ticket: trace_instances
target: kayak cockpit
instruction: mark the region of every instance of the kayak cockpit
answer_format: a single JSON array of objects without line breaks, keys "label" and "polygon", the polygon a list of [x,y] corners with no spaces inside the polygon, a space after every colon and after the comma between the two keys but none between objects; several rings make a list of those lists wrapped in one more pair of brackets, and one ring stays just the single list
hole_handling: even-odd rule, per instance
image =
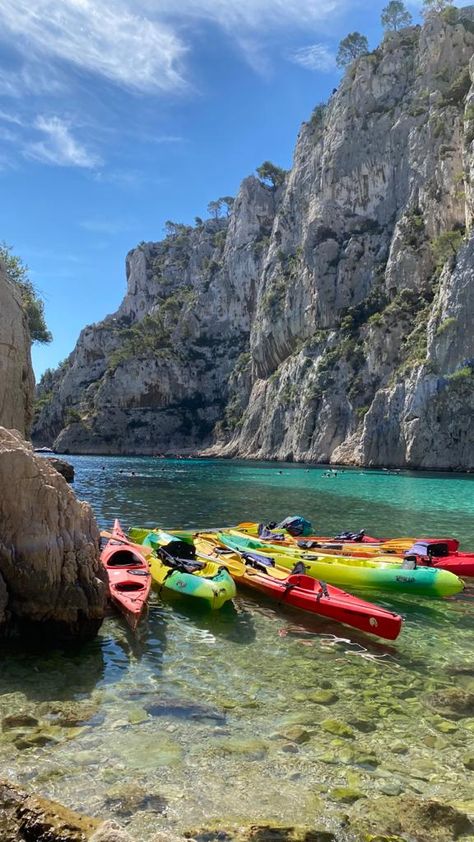
[{"label": "kayak cockpit", "polygon": [[116,568],[125,567],[131,567],[138,566],[143,567],[143,558],[129,550],[123,549],[113,553],[107,561],[107,567],[112,567]]}]

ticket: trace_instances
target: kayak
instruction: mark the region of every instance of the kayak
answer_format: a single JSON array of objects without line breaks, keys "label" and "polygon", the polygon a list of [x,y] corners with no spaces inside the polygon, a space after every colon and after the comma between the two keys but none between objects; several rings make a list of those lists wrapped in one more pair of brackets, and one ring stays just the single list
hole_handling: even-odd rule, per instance
[{"label": "kayak", "polygon": [[202,533],[195,536],[195,545],[199,558],[215,558],[225,565],[237,583],[262,593],[284,605],[289,605],[339,622],[365,632],[390,640],[396,640],[403,624],[401,616],[346,593],[340,589],[316,580],[302,572],[289,573],[286,569],[272,564],[266,557],[253,553],[239,553],[223,546],[213,534]]},{"label": "kayak", "polygon": [[[450,549],[450,540],[424,539],[415,541],[404,553],[405,558],[414,558],[416,563],[424,566],[448,571],[459,576],[474,577],[474,553],[465,553]],[[452,543],[459,545],[456,541]]]},{"label": "kayak", "polygon": [[357,590],[372,589],[391,592],[405,592],[417,595],[435,597],[451,596],[463,590],[464,585],[461,579],[448,571],[424,567],[414,567],[415,562],[403,561],[395,562],[382,557],[370,559],[339,556],[316,552],[306,552],[297,547],[275,546],[232,530],[217,534],[218,539],[227,547],[241,551],[254,550],[272,558],[278,564],[290,570],[298,560],[303,561],[308,575],[340,587]]},{"label": "kayak", "polygon": [[[364,536],[368,541],[359,541],[355,538],[350,542],[346,536],[351,533],[344,533],[334,539],[318,536],[311,536],[307,538],[296,538],[286,533],[282,538],[282,532],[269,530],[265,527],[265,538],[260,536],[260,540],[270,541],[276,545],[313,550],[327,550],[332,554],[371,558],[375,556],[389,555],[403,557],[415,555],[417,566],[425,566],[445,570],[462,577],[474,577],[474,553],[459,552],[459,542],[453,538],[399,538],[387,540],[377,539]],[[250,522],[237,525],[237,530],[249,535],[259,537],[259,524]],[[391,561],[388,557],[384,561]]]},{"label": "kayak", "polygon": [[144,556],[143,548],[132,543],[127,537],[121,528],[119,520],[115,520],[113,529],[110,535],[110,539],[101,553],[101,561],[107,572],[111,600],[123,614],[129,626],[135,630],[145,610],[151,584],[151,578],[148,564]]},{"label": "kayak", "polygon": [[236,589],[234,581],[224,565],[214,560],[202,561],[196,558],[195,547],[157,529],[147,534],[143,541],[143,547],[151,547],[154,551],[149,558],[151,576],[154,584],[160,590],[164,589],[191,598],[211,609],[219,609],[228,601],[235,597]]},{"label": "kayak", "polygon": [[457,550],[458,542],[454,539],[439,539],[435,538],[417,539],[407,539],[401,538],[375,544],[355,545],[331,543],[326,542],[321,539],[317,542],[309,541],[297,541],[296,546],[305,549],[318,544],[320,549],[328,550],[332,553],[370,558],[386,556],[385,560],[390,562],[390,557],[405,558],[414,557],[418,566],[430,567],[436,569],[445,570],[462,577],[474,577],[474,553],[461,552]]}]

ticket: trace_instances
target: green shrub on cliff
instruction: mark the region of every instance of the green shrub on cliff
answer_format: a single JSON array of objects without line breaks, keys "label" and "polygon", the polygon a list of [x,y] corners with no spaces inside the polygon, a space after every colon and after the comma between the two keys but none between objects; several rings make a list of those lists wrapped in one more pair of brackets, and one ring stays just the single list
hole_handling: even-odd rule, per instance
[{"label": "green shrub on cliff", "polygon": [[440,272],[448,260],[454,260],[461,245],[464,238],[465,232],[463,228],[457,228],[442,233],[431,241],[431,248],[434,260],[436,265],[436,269]]},{"label": "green shrub on cliff", "polygon": [[47,343],[52,342],[52,335],[47,327],[44,315],[44,304],[28,277],[28,268],[19,257],[13,254],[10,246],[3,242],[0,245],[0,259],[5,266],[8,279],[19,289],[23,308],[26,314],[32,342]]}]

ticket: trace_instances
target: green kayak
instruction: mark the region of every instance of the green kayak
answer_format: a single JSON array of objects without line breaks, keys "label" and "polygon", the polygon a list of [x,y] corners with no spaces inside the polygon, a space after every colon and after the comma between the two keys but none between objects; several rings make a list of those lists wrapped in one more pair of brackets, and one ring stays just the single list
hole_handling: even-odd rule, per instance
[{"label": "green kayak", "polygon": [[[202,561],[194,557],[182,558],[182,549],[186,547],[176,536],[158,530],[153,532],[148,531],[141,542],[137,542],[157,550],[164,548],[168,548],[168,553],[162,555],[155,553],[148,557],[153,585],[161,591],[165,590],[176,593],[183,597],[190,597],[196,604],[200,604],[212,609],[219,609],[228,601],[234,598],[236,594],[236,586],[228,571],[222,563],[211,560]],[[180,549],[177,556],[170,551],[170,544],[176,544]]]},{"label": "green kayak", "polygon": [[298,561],[302,561],[308,575],[344,589],[353,590],[372,590],[411,593],[417,595],[435,597],[445,597],[454,595],[463,590],[464,584],[460,578],[448,571],[421,566],[414,569],[405,568],[402,562],[362,558],[333,556],[311,552],[305,552],[297,548],[277,546],[250,537],[233,530],[218,533],[218,539],[226,546],[240,552],[255,551],[273,559],[276,564],[292,569]]}]

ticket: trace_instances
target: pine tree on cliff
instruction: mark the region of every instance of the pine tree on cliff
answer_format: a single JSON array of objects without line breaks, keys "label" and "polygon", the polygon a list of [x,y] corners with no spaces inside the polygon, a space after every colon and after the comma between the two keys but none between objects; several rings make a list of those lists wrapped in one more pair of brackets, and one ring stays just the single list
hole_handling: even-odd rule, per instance
[{"label": "pine tree on cliff", "polygon": [[222,199],[217,199],[219,200],[214,200],[210,201],[207,207],[208,212],[216,221],[220,217],[222,206]]},{"label": "pine tree on cliff", "polygon": [[271,187],[274,191],[284,183],[287,173],[287,171],[275,165],[269,161],[264,161],[256,170],[257,174],[262,182]]},{"label": "pine tree on cliff", "polygon": [[367,38],[356,31],[348,34],[345,38],[341,40],[336,58],[336,62],[339,67],[344,68],[348,66],[356,59],[360,56],[368,53],[369,50]]},{"label": "pine tree on cliff", "polygon": [[387,6],[382,10],[381,19],[382,26],[386,32],[391,31],[398,31],[401,27],[409,26],[412,22],[412,16],[404,4],[401,0],[390,0]]}]

